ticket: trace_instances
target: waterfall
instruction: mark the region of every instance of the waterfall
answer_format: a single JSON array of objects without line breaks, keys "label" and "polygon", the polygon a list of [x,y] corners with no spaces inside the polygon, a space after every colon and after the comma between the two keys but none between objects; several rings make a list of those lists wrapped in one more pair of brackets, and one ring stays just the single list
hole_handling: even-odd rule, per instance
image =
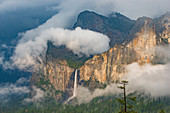
[{"label": "waterfall", "polygon": [[76,97],[77,93],[77,68],[75,71],[74,81],[74,85],[73,96],[72,96],[69,98],[68,99],[66,102],[63,103],[65,104],[69,102],[69,101]]},{"label": "waterfall", "polygon": [[73,97],[75,97],[77,94],[76,95],[77,91],[77,70],[76,68],[75,72],[74,85]]}]

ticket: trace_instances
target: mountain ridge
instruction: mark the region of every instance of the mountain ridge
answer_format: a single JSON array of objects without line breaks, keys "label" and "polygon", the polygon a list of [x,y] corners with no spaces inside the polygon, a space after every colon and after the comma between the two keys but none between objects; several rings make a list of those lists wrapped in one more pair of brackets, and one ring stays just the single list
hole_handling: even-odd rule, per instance
[{"label": "mountain ridge", "polygon": [[[98,88],[104,88],[106,84],[109,84],[113,82],[117,82],[126,72],[125,66],[134,62],[138,62],[141,65],[147,63],[158,64],[160,60],[155,58],[157,57],[155,47],[158,45],[166,45],[170,43],[170,38],[169,25],[170,21],[166,22],[166,26],[164,20],[166,20],[165,18],[161,17],[156,21],[153,19],[146,17],[140,17],[135,23],[135,24],[123,42],[116,43],[107,51],[99,55],[95,55],[84,63],[85,64],[78,68],[78,83],[86,87],[90,87],[91,90]],[[45,63],[40,69],[40,73],[34,73],[33,78],[38,75],[43,75],[43,80],[47,81],[51,84],[46,86],[46,84],[37,85],[37,87],[44,89],[53,89],[50,95],[54,97],[58,100],[58,96],[65,100],[69,95],[72,95],[72,91],[70,89],[73,85],[73,74],[76,69],[69,67],[68,62],[63,59],[58,61],[55,57]],[[55,90],[64,93],[68,96],[62,98],[61,93],[55,93]],[[43,81],[41,81],[42,76],[38,76],[40,77],[36,82],[38,83]],[[98,23],[95,27],[100,26]],[[85,26],[84,29],[90,26]],[[162,32],[159,32],[160,28]],[[100,20],[102,18],[97,18]],[[76,27],[79,25],[75,25]],[[54,50],[53,52],[55,52],[55,48]],[[94,13],[91,14],[94,15]],[[54,88],[51,87],[54,86]],[[106,17],[101,17],[104,18]],[[163,30],[162,28],[163,25]],[[101,32],[102,33],[105,31]]]},{"label": "mountain ridge", "polygon": [[119,13],[115,13],[116,17],[111,17],[113,16],[106,17],[98,14],[94,12],[86,11],[84,11],[79,14],[77,18],[77,22],[74,24],[73,28],[80,27],[83,29],[87,29],[98,32],[102,33],[106,35],[110,38],[110,46],[124,42],[128,34],[133,26],[135,22],[134,20],[130,20],[130,19],[124,16]]}]

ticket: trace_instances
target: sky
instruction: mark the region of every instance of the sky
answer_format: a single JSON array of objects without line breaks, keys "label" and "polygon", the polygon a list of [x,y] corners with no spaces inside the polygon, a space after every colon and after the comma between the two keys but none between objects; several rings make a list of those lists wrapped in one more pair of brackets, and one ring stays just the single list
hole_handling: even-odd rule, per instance
[{"label": "sky", "polygon": [[[0,0],[0,13],[6,13],[12,11],[18,11],[22,9],[26,9],[38,7],[46,7],[48,11],[49,10],[59,9],[64,11],[65,10],[80,10],[78,11],[87,9],[91,10],[95,10],[102,13],[102,14],[106,14],[111,11],[116,11],[126,15],[127,16],[133,19],[135,19],[141,16],[146,16],[155,17],[164,13],[170,10],[169,6],[170,2],[169,0],[104,0],[106,1],[100,0],[82,0],[84,1],[76,0],[28,0]],[[74,6],[74,7],[71,6],[75,5]]]}]

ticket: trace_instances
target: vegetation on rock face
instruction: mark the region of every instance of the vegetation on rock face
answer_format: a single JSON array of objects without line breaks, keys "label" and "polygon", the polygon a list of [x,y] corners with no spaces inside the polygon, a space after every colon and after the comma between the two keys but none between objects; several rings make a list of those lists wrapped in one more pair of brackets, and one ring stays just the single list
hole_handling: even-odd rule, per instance
[{"label": "vegetation on rock face", "polygon": [[105,87],[108,85],[101,83],[95,79],[93,82],[92,77],[87,81],[80,81],[80,83],[85,87],[89,87],[87,88],[91,91],[93,91],[97,88],[102,89],[107,88]]},{"label": "vegetation on rock face", "polygon": [[47,58],[47,62],[50,58],[51,59],[66,60],[68,64],[69,67],[76,69],[82,66],[86,60],[87,61],[89,58],[93,57],[91,56],[88,57],[84,55],[80,56],[79,56],[75,54],[70,50],[68,49],[64,46],[57,47],[55,46],[50,42],[48,42],[48,48],[46,53],[47,55],[46,54]]},{"label": "vegetation on rock face", "polygon": [[56,90],[54,86],[47,77],[48,76],[42,75],[41,75],[38,81],[38,83],[37,81],[35,85],[38,89],[39,88],[45,92],[45,98],[50,98],[56,101],[57,99],[58,102],[63,101],[63,100],[65,97],[65,93],[63,91],[57,90]]}]

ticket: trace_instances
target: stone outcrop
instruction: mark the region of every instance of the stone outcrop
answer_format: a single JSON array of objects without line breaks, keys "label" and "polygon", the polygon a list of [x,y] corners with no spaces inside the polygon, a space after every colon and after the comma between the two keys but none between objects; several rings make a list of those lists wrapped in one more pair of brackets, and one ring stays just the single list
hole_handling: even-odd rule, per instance
[{"label": "stone outcrop", "polygon": [[[66,61],[67,60],[59,60],[53,59],[49,60],[48,58],[48,61],[42,65],[42,66],[39,70],[39,72],[33,74],[33,75],[31,79],[32,84],[46,92],[46,96],[48,96],[56,98],[56,100],[59,100],[64,99],[64,94],[62,94],[68,91],[66,91],[67,89],[65,88],[69,88],[71,87],[73,83],[72,78],[72,74],[74,73],[74,69],[69,67]],[[70,93],[70,91],[67,92]],[[70,95],[72,94],[67,94]]]},{"label": "stone outcrop", "polygon": [[[138,19],[135,25],[130,33],[126,42],[122,44],[118,45],[116,45],[113,47],[108,51],[100,55],[96,55],[91,59],[85,62],[84,66],[83,66],[79,69],[80,71],[80,80],[84,80],[87,81],[91,78],[100,82],[101,83],[108,83],[119,80],[120,77],[126,72],[125,67],[126,65],[131,63],[133,62],[137,62],[142,65],[142,64],[147,63],[151,63],[154,58],[156,54],[155,49],[156,46],[162,43],[160,40],[165,39],[169,39],[169,25],[168,21],[166,25],[166,29],[163,30],[161,34],[164,33],[164,37],[159,37],[163,35],[157,35],[159,34],[156,29],[156,27],[157,23],[153,19],[145,17],[143,17]],[[160,18],[158,22],[163,21],[166,19],[164,18]]]},{"label": "stone outcrop", "polygon": [[74,69],[69,67],[70,66],[68,66],[66,61],[59,61],[57,62],[48,62],[48,63],[45,68],[46,68],[47,73],[45,74],[48,76],[49,80],[49,82],[53,85],[56,90],[64,91],[65,92],[67,86],[68,86],[71,76],[74,71]]},{"label": "stone outcrop", "polygon": [[155,20],[157,24],[156,25],[156,29],[158,38],[158,42],[162,44],[165,44],[170,43],[170,12],[167,12],[167,13],[163,15],[159,18]]},{"label": "stone outcrop", "polygon": [[74,24],[73,28],[80,27],[83,29],[87,29],[98,32],[102,33],[106,35],[110,38],[110,46],[114,46],[112,45],[123,43],[126,39],[128,35],[135,23],[135,21],[128,18],[124,16],[119,13],[114,13],[109,15],[108,17],[100,15],[94,12],[86,11],[84,11],[78,15],[77,22]]}]

